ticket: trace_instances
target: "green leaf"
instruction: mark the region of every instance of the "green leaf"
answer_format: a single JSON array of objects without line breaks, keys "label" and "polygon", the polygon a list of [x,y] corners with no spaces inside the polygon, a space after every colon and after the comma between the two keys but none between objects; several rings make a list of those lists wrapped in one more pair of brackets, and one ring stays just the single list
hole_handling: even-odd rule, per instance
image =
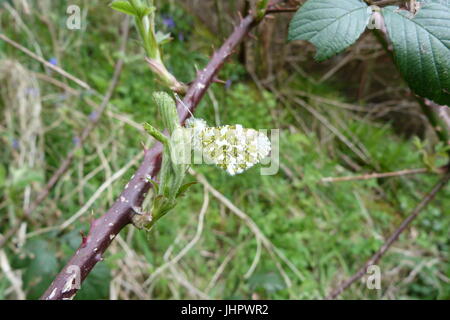
[{"label": "green leaf", "polygon": [[396,7],[390,6],[383,9],[382,13],[384,17],[389,37],[393,44],[395,60],[401,73],[413,91],[420,96],[428,98],[439,104],[450,105],[450,11],[446,6],[432,3],[423,6],[415,16],[405,10],[400,10]]},{"label": "green leaf", "polygon": [[20,168],[17,169],[12,167],[11,171],[11,175],[12,177],[11,182],[11,186],[14,188],[19,190],[23,189],[31,183],[34,182],[44,182],[44,176],[43,172],[37,169],[33,169],[24,167]]},{"label": "green leaf", "polygon": [[159,30],[156,34],[156,40],[159,45],[163,45],[171,41],[172,40],[170,32],[166,34],[160,31]]},{"label": "green leaf", "polygon": [[418,0],[419,4],[420,2],[422,6],[428,4],[432,3],[436,4],[440,4],[448,7],[449,9],[450,7],[450,1],[448,0]]},{"label": "green leaf", "polygon": [[138,2],[131,1],[133,2],[131,3],[128,1],[122,1],[118,0],[118,1],[111,2],[110,7],[115,10],[126,14],[138,17],[140,19],[153,13],[156,9],[156,8],[152,6],[150,7],[143,5]]},{"label": "green leaf", "polygon": [[148,180],[153,186],[153,187],[155,194],[158,194],[159,192],[159,183],[154,180],[150,178],[147,178],[147,182]]},{"label": "green leaf", "polygon": [[0,188],[4,186],[6,182],[6,171],[5,167],[1,164],[0,165]]},{"label": "green leaf", "polygon": [[252,275],[248,281],[250,286],[252,290],[263,289],[267,291],[268,293],[272,293],[276,292],[285,288],[285,284],[279,275],[273,272],[269,272],[267,273],[260,273]]},{"label": "green leaf", "polygon": [[318,61],[323,61],[341,52],[354,43],[364,31],[368,24],[372,10],[367,4],[360,0],[309,0],[299,9],[290,23],[289,32],[289,40],[306,40],[314,44],[317,49],[317,53],[315,57]]},{"label": "green leaf", "polygon": [[256,5],[257,19],[258,20],[262,19],[264,16],[266,12],[269,2],[268,0],[259,0]]},{"label": "green leaf", "polygon": [[144,7],[146,6],[139,8],[138,13],[140,18],[142,18],[149,15],[153,13],[156,9],[155,7]]},{"label": "green leaf", "polygon": [[192,186],[198,183],[199,182],[194,181],[194,182],[187,183],[183,185],[180,187],[176,196],[176,198],[183,196],[186,191]]},{"label": "green leaf", "polygon": [[169,131],[171,135],[176,129],[180,128],[179,121],[178,112],[177,114],[176,104],[174,100],[168,93],[164,92],[154,92],[153,97],[158,107],[163,120],[164,125]]},{"label": "green leaf", "polygon": [[58,263],[56,257],[56,252],[49,242],[42,240],[36,240],[26,243],[25,250],[32,256],[28,265],[24,271],[23,279],[25,287],[29,289],[27,296],[30,299],[37,299],[45,290],[51,282],[53,278],[58,273]]},{"label": "green leaf", "polygon": [[102,299],[104,300],[109,298],[109,289],[111,278],[110,270],[107,264],[103,262],[99,262],[92,271],[86,279],[81,286],[81,288],[77,294],[76,300],[95,300]]},{"label": "green leaf", "polygon": [[148,123],[144,123],[143,126],[146,132],[156,139],[158,141],[166,145],[169,143],[169,139],[166,136],[151,125]]},{"label": "green leaf", "polygon": [[111,8],[117,11],[130,15],[134,16],[138,16],[138,13],[132,5],[127,1],[115,1],[110,4],[110,6]]},{"label": "green leaf", "polygon": [[176,202],[174,199],[170,199],[162,195],[160,195],[155,197],[153,201],[153,211],[154,219],[158,220],[159,219],[165,215],[176,206]]}]

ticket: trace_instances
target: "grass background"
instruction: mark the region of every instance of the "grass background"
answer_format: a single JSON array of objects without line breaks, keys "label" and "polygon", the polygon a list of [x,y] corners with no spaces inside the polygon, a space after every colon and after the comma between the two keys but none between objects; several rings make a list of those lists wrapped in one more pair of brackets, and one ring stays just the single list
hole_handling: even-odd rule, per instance
[{"label": "grass background", "polygon": [[[320,182],[323,178],[444,165],[443,147],[439,145],[389,61],[370,36],[365,37],[350,50],[327,63],[317,64],[312,60],[313,48],[306,43],[286,44],[288,14],[265,23],[254,32],[259,41],[251,39],[220,73],[220,79],[229,80],[228,85],[214,84],[199,107],[195,117],[204,118],[210,124],[242,124],[245,128],[280,128],[280,170],[275,176],[261,176],[257,167],[233,178],[212,166],[195,166],[195,171],[203,175],[208,183],[236,206],[245,216],[239,216],[199,183],[190,190],[186,198],[148,234],[127,226],[84,284],[76,299],[258,299],[320,299],[359,268],[381,245],[439,178],[434,173],[385,179],[328,183]],[[72,31],[65,28],[67,3],[63,1],[19,1],[0,1],[0,31],[45,59],[53,62],[90,84],[96,92],[85,91],[0,40],[0,114],[0,234],[5,234],[22,215],[23,211],[72,148],[93,111],[86,99],[99,102],[110,81],[119,52],[121,15],[108,8],[108,1],[71,1],[82,8],[82,30]],[[138,127],[144,120],[160,127],[160,120],[150,95],[160,87],[143,61],[143,51],[132,28],[126,52],[124,72],[107,111],[65,175],[44,202],[8,245],[0,250],[0,299],[38,298],[81,242],[80,232],[88,233],[90,219],[102,215],[114,201],[135,170],[142,154],[141,143],[149,139]],[[382,290],[369,290],[362,281],[356,283],[341,296],[353,299],[450,299],[449,226],[450,187],[446,187],[402,236],[381,262]],[[189,82],[207,62],[214,47],[218,47],[230,29],[240,3],[235,0],[223,5],[215,1],[160,1],[157,28],[173,34],[173,41],[164,47],[164,61],[179,80]],[[78,219],[62,230],[61,225],[80,210],[91,199],[91,203]],[[78,91],[75,95],[51,83],[52,78]],[[111,177],[124,166],[123,175],[111,182]],[[330,72],[344,60],[343,67]]]}]

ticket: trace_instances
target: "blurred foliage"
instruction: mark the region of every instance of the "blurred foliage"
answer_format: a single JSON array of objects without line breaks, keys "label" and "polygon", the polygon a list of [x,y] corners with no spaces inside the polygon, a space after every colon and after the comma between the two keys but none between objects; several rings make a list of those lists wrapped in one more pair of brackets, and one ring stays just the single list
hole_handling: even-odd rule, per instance
[{"label": "blurred foliage", "polygon": [[[425,166],[424,155],[435,158],[438,166],[445,160],[430,137],[407,139],[396,134],[390,122],[373,121],[362,115],[313,98],[317,96],[339,103],[351,103],[332,85],[316,81],[317,74],[297,74],[288,69],[277,85],[280,92],[264,89],[249,77],[244,67],[235,59],[226,64],[218,78],[228,80],[228,85],[214,84],[199,107],[195,117],[204,118],[210,125],[239,123],[251,128],[280,128],[280,170],[275,176],[261,176],[258,166],[234,178],[212,166],[195,166],[195,170],[205,176],[209,183],[250,217],[273,245],[299,273],[261,245],[246,224],[211,195],[204,226],[199,241],[179,262],[158,272],[151,283],[146,282],[158,269],[176,256],[193,238],[198,225],[198,214],[204,200],[204,191],[201,184],[193,186],[188,195],[180,201],[176,211],[166,217],[149,233],[127,228],[90,275],[82,287],[77,299],[143,299],[173,299],[198,298],[193,287],[213,298],[248,299],[254,298],[281,299],[322,298],[335,286],[354,272],[374,252],[438,179],[434,174],[324,184],[319,181],[325,177],[345,176],[367,172],[384,172]],[[139,124],[145,121],[160,125],[157,110],[151,99],[153,91],[162,90],[143,61],[143,51],[136,42],[137,34],[132,30],[121,80],[107,113],[74,161],[69,171],[34,214],[32,222],[4,250],[15,275],[23,281],[22,288],[30,300],[39,297],[81,242],[80,232],[87,234],[90,220],[103,214],[113,202],[136,168],[132,167],[119,179],[107,187],[85,214],[67,229],[57,228],[84,205],[103,183],[141,151],[140,143],[148,137],[120,119],[126,117]],[[36,194],[71,149],[93,110],[85,99],[99,100],[96,94],[82,90],[11,47],[0,41],[0,59],[14,58],[30,70],[56,79],[80,91],[80,95],[71,95],[44,81],[40,81],[44,142],[44,165],[32,168],[19,167],[20,156],[26,152],[13,142],[21,135],[2,116],[0,126],[0,136],[4,147],[0,152],[0,233],[4,235],[22,214],[23,202],[30,201],[28,187]],[[26,15],[25,26],[12,19],[6,8],[0,9],[0,29],[7,35],[34,51],[39,50],[45,59],[57,58],[58,65],[90,84],[98,93],[106,92],[118,54],[119,28],[123,15],[113,12],[101,1],[73,1],[82,7],[86,22],[81,32],[64,29],[65,3],[53,1],[28,1],[32,10],[27,16],[21,8],[16,8],[21,15]],[[343,298],[387,298],[450,299],[449,228],[450,190],[448,186],[423,213],[381,262],[383,291],[374,293],[359,282],[344,293]],[[210,31],[185,7],[174,1],[160,0],[157,26],[173,35],[173,41],[165,46],[164,60],[171,72],[184,82],[190,82],[212,54],[211,44],[220,45],[215,33]],[[363,160],[310,113],[294,101],[300,89],[311,96],[303,100],[320,113],[348,139],[364,152],[367,159]],[[0,299],[16,298],[8,277],[0,271]],[[8,102],[0,98],[0,113],[13,113]],[[245,277],[259,251],[259,256],[253,273]],[[287,287],[285,275],[293,285]]]}]

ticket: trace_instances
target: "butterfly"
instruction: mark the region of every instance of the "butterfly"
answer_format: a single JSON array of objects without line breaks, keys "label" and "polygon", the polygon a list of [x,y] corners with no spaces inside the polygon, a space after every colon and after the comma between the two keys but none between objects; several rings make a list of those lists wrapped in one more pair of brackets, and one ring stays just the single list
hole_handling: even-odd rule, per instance
[{"label": "butterfly", "polygon": [[231,175],[239,174],[250,168],[258,163],[270,153],[271,149],[271,142],[265,134],[254,129],[248,129],[239,124],[233,125],[225,125],[217,127],[209,127],[203,119],[190,118],[186,123],[186,127],[191,129],[192,144],[194,151],[200,152],[207,163],[212,163],[223,169]]}]

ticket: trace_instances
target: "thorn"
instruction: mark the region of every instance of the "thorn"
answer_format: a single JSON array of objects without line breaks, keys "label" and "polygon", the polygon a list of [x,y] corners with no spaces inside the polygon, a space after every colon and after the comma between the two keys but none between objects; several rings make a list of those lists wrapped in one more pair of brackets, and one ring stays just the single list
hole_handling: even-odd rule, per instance
[{"label": "thorn", "polygon": [[243,17],[240,11],[238,11],[238,13],[239,21],[242,22],[243,18]]},{"label": "thorn", "polygon": [[247,35],[252,39],[257,41],[258,40],[256,36],[254,34],[250,33]]},{"label": "thorn", "polygon": [[81,247],[81,248],[85,248],[87,244],[87,241],[88,237],[86,237],[83,231],[80,231],[80,234],[82,238]]},{"label": "thorn", "polygon": [[95,257],[96,261],[100,262],[104,260],[104,259],[101,254],[99,254],[95,255]]},{"label": "thorn", "polygon": [[149,149],[146,147],[144,142],[142,140],[141,142],[141,146],[143,149],[145,155],[147,153]]},{"label": "thorn", "polygon": [[216,78],[214,78],[213,81],[215,83],[225,84],[224,85],[226,84],[226,81]]},{"label": "thorn", "polygon": [[93,228],[95,228],[98,222],[97,221],[97,220],[93,218],[93,211],[92,214],[90,222],[90,226],[88,236],[89,239],[89,235],[91,234]]}]

